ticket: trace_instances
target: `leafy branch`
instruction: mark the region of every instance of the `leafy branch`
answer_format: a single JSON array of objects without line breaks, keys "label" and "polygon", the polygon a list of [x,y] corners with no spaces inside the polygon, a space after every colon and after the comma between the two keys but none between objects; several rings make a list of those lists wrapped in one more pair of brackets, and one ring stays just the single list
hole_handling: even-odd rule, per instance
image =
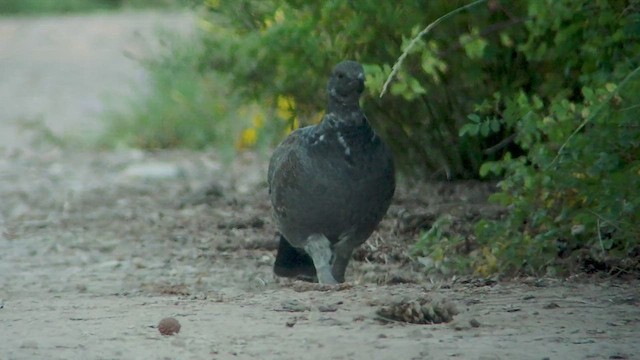
[{"label": "leafy branch", "polygon": [[458,8],[440,17],[431,23],[415,36],[404,50],[393,66],[391,72],[387,78],[383,86],[380,96],[381,98],[386,93],[388,86],[399,70],[403,62],[409,53],[411,49],[415,46],[420,39],[427,34],[436,26],[443,21],[454,15],[477,5],[486,1],[487,0],[477,0],[473,2]]}]

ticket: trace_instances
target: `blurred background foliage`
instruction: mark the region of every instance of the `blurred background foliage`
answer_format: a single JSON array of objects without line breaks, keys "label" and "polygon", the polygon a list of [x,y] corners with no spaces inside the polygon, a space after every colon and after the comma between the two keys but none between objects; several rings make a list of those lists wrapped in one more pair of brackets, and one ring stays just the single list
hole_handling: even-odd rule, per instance
[{"label": "blurred background foliage", "polygon": [[[444,218],[419,237],[414,254],[437,254],[439,262],[460,272],[555,274],[587,258],[595,269],[621,272],[640,269],[640,0],[524,0],[515,2],[496,0],[477,1],[476,5],[445,20],[408,50],[407,45],[427,24],[470,2],[457,0],[382,2],[375,0],[344,1],[258,0],[185,0],[198,11],[199,38],[190,40],[167,38],[165,52],[145,62],[155,86],[140,99],[132,99],[130,111],[109,113],[109,127],[103,142],[108,146],[123,145],[152,149],[173,147],[204,148],[213,146],[227,152],[274,147],[291,129],[320,121],[326,101],[325,86],[330,69],[342,59],[355,59],[364,64],[367,75],[367,90],[362,103],[373,126],[392,147],[402,173],[424,179],[487,179],[499,182],[499,191],[491,198],[509,209],[502,219],[483,219],[476,224],[475,234],[465,238],[447,235],[452,219]],[[386,95],[380,97],[382,86],[402,52],[408,52]],[[470,244],[463,255],[459,251],[461,243]]]},{"label": "blurred background foliage", "polygon": [[[134,147],[152,150],[181,147],[200,149],[216,144],[220,145],[230,143],[229,139],[239,133],[238,125],[234,120],[240,117],[247,117],[247,113],[240,112],[235,106],[239,103],[238,96],[233,93],[228,85],[228,77],[220,73],[198,70],[204,51],[202,44],[167,33],[162,33],[162,49],[151,58],[140,60],[148,72],[152,87],[140,92],[141,96],[126,99],[127,105],[115,107],[106,113],[107,127],[101,139],[101,145],[107,147]],[[219,146],[227,159],[233,149],[228,146]]]},{"label": "blurred background foliage", "polygon": [[101,10],[111,10],[127,8],[171,7],[181,5],[180,0],[0,0],[0,16],[20,14],[24,15],[35,14],[67,13],[76,12],[83,12]]},{"label": "blurred background foliage", "polygon": [[[248,98],[271,103],[280,97],[291,99],[296,117],[301,124],[312,124],[325,106],[325,82],[332,67],[341,59],[356,59],[365,65],[368,77],[366,95],[362,104],[374,126],[394,149],[398,160],[405,172],[443,178],[475,177],[483,159],[482,146],[490,140],[458,136],[459,128],[465,123],[474,103],[492,94],[481,71],[488,66],[502,66],[500,59],[510,55],[513,49],[497,46],[493,55],[482,60],[486,40],[479,41],[478,29],[498,21],[504,28],[520,20],[511,20],[505,13],[484,8],[473,13],[456,17],[413,49],[414,56],[408,58],[391,89],[391,95],[379,99],[381,87],[393,64],[406,44],[421,28],[441,15],[466,2],[460,1],[407,1],[400,3],[381,3],[377,1],[333,1],[317,2],[295,1],[244,1],[228,2],[211,0],[205,2],[209,13],[202,18],[202,27],[206,32],[207,66],[233,75],[233,86]],[[506,80],[498,79],[496,85]],[[472,55],[467,57],[466,48]]]}]

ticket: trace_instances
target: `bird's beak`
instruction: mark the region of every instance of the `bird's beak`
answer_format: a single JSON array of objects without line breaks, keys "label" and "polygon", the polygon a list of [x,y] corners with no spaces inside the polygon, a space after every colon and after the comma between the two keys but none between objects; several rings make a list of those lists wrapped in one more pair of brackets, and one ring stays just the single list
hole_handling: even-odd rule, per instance
[{"label": "bird's beak", "polygon": [[363,73],[360,73],[357,78],[358,82],[358,89],[359,93],[362,93],[364,91],[365,83],[365,77]]}]

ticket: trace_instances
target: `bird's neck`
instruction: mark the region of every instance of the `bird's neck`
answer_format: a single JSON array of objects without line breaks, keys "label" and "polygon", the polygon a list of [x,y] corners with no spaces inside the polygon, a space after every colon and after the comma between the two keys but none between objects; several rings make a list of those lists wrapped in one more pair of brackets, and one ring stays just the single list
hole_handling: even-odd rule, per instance
[{"label": "bird's neck", "polygon": [[329,101],[327,109],[327,115],[332,114],[329,118],[333,119],[336,123],[331,125],[346,126],[359,126],[366,122],[365,117],[357,101],[342,102],[334,99]]},{"label": "bird's neck", "polygon": [[360,111],[359,99],[354,97],[350,97],[342,98],[338,96],[330,96],[327,107],[327,112],[342,113],[348,113],[354,111]]}]

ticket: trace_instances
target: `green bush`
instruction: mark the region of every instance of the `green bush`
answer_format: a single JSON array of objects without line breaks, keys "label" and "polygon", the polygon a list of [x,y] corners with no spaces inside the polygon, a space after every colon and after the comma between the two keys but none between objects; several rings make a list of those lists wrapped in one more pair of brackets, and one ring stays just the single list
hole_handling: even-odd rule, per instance
[{"label": "green bush", "polygon": [[[501,33],[498,42],[486,40],[483,51],[492,53],[494,47],[504,46],[513,47],[513,60],[503,75],[488,68],[483,76],[491,75],[507,84],[502,89],[492,87],[493,94],[475,105],[460,133],[461,137],[490,139],[499,133],[501,139],[493,148],[506,149],[498,160],[485,162],[479,169],[480,176],[500,178],[500,190],[491,199],[509,208],[508,216],[499,220],[484,219],[476,225],[476,249],[464,257],[468,268],[484,275],[498,271],[511,273],[554,274],[581,266],[585,270],[605,270],[613,272],[640,270],[640,95],[640,2],[575,0],[567,1],[529,0],[521,13],[511,8],[510,13],[526,19],[523,32]],[[450,241],[437,242],[426,232],[419,241],[418,247],[424,254],[426,245],[440,262],[461,265],[453,251],[456,245]]]},{"label": "green bush", "polygon": [[[500,192],[493,196],[494,200],[510,208],[508,218],[498,221],[481,221],[477,226],[479,244],[498,259],[493,268],[484,266],[485,270],[512,270],[538,274],[557,271],[558,256],[593,260],[601,263],[601,268],[609,270],[640,269],[638,262],[640,239],[640,62],[640,15],[638,2],[577,0],[567,1],[544,1],[530,0],[527,8],[526,37],[517,43],[516,51],[524,60],[519,71],[527,75],[528,81],[515,92],[498,91],[492,98],[478,104],[467,125],[460,130],[464,136],[486,136],[498,129],[514,134],[513,141],[525,154],[505,153],[500,160],[483,163],[480,175],[501,175]],[[481,257],[477,266],[487,265]]]},{"label": "green bush", "polygon": [[428,230],[422,232],[412,249],[411,254],[418,262],[422,264],[429,273],[438,273],[446,275],[458,272],[467,272],[473,264],[468,256],[460,256],[461,250],[467,247],[468,243],[467,239],[454,228],[455,219],[450,215],[446,214],[437,218]]},{"label": "green bush", "polygon": [[506,15],[481,6],[460,14],[445,23],[427,39],[420,40],[405,63],[388,95],[379,98],[382,85],[394,62],[410,38],[433,19],[465,3],[461,1],[428,1],[382,2],[375,0],[349,1],[244,0],[228,2],[206,0],[209,12],[203,20],[203,27],[207,32],[205,65],[233,76],[233,84],[246,97],[271,105],[281,96],[292,100],[296,117],[302,125],[315,121],[325,105],[326,80],[332,67],[342,59],[355,59],[366,65],[368,93],[364,100],[365,110],[374,126],[392,147],[399,163],[405,171],[447,177],[475,177],[484,157],[481,150],[487,139],[458,136],[459,127],[466,123],[474,103],[491,95],[493,90],[509,85],[506,73],[495,79],[489,74],[509,69],[509,65],[503,62],[514,54],[513,47],[496,46],[488,50],[480,29],[489,28],[487,37],[498,39],[497,30],[518,24]]}]

